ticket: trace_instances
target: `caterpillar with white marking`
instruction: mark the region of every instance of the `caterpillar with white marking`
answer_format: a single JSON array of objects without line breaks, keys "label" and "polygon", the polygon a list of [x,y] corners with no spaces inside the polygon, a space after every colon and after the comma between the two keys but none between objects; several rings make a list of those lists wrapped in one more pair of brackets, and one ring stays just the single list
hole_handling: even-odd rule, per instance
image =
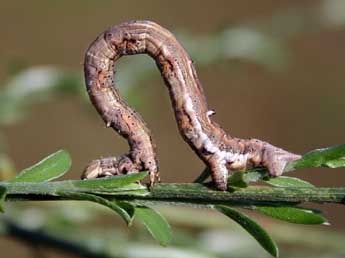
[{"label": "caterpillar with white marking", "polygon": [[118,157],[109,157],[92,161],[84,171],[82,178],[93,178],[105,176],[126,174],[145,170],[149,171],[151,185],[158,178],[158,163],[153,139],[150,131],[140,115],[131,108],[121,97],[119,92],[114,83],[114,63],[123,55],[147,54],[155,60],[169,92],[178,127],[181,135],[199,157],[210,169],[213,182],[218,190],[226,190],[229,172],[243,170],[247,168],[261,166],[266,167],[272,177],[281,175],[287,162],[298,159],[300,155],[294,154],[257,139],[241,139],[232,137],[224,132],[218,124],[211,120],[211,116],[215,111],[209,110],[202,86],[198,78],[192,61],[186,51],[172,33],[154,22],[148,21],[130,21],[110,28],[98,36],[96,40],[91,44],[86,53],[84,67],[86,87],[91,100],[108,127],[111,127],[128,141],[130,148],[128,153]]}]

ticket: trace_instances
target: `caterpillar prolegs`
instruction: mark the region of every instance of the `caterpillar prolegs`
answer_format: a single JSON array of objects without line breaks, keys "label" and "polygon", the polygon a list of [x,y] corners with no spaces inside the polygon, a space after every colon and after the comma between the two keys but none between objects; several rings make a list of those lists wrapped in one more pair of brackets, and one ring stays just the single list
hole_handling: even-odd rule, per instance
[{"label": "caterpillar prolegs", "polygon": [[213,112],[208,107],[201,83],[198,79],[192,60],[182,46],[168,30],[151,21],[130,21],[110,28],[98,36],[86,51],[84,68],[86,85],[91,100],[108,127],[111,127],[128,141],[130,148],[128,153],[118,157],[111,157],[95,160],[88,165],[83,174],[82,178],[92,178],[130,173],[146,170],[150,172],[150,182],[154,183],[158,176],[158,163],[153,139],[150,131],[140,115],[131,108],[121,97],[114,83],[114,63],[122,56],[146,53],[154,59],[168,89],[180,134],[204,163],[210,168],[212,179],[216,187],[221,190],[226,190],[229,171],[237,171],[252,167],[265,166],[273,177],[281,175],[287,162],[301,158],[300,156],[276,147],[266,142],[256,139],[241,139],[232,137],[224,132],[222,128],[211,119]]}]

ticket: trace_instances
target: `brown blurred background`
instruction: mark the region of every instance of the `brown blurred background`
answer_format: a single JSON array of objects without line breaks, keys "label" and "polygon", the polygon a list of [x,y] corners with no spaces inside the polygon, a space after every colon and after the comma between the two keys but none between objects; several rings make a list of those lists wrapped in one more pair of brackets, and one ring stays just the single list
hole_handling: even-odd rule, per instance
[{"label": "brown blurred background", "polygon": [[[283,64],[278,67],[263,64],[254,60],[234,57],[214,61],[207,65],[196,65],[198,74],[204,86],[210,106],[217,111],[215,118],[230,134],[239,137],[253,137],[265,140],[294,152],[303,153],[316,148],[344,143],[345,127],[344,109],[345,79],[345,7],[342,1],[292,0],[231,1],[227,0],[199,1],[195,0],[155,1],[84,1],[13,1],[0,3],[0,90],[11,78],[11,67],[15,64],[25,68],[35,66],[52,65],[81,74],[84,52],[92,40],[108,26],[132,19],[147,19],[152,20],[178,33],[199,37],[216,34],[227,28],[247,26],[274,39],[284,51]],[[116,155],[126,152],[128,147],[125,141],[105,127],[98,115],[79,95],[65,95],[30,107],[28,117],[15,124],[2,128],[9,154],[18,170],[27,167],[61,147],[71,153],[73,161],[72,171],[67,174],[67,178],[78,178],[85,165],[91,160],[101,156]],[[183,141],[178,133],[167,93],[157,69],[150,79],[139,82],[135,89],[138,93],[137,98],[144,96],[139,110],[153,131],[158,147],[161,175],[163,182],[187,182],[192,180],[203,170],[203,165]],[[290,175],[305,179],[319,186],[345,186],[345,169],[320,169],[294,172]],[[321,206],[328,211],[327,216],[333,226],[326,229],[345,231],[344,208],[337,206]],[[211,52],[217,49],[216,43],[205,48]],[[133,78],[141,67],[133,69]],[[118,68],[121,80],[121,61]],[[128,58],[136,60],[137,56]]]}]

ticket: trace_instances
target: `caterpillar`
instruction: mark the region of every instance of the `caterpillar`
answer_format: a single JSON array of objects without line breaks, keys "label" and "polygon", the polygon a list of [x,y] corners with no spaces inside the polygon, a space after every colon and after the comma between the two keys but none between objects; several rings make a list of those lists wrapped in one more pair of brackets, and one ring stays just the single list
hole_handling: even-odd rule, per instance
[{"label": "caterpillar", "polygon": [[186,51],[170,31],[151,21],[130,21],[110,28],[99,35],[91,44],[87,50],[85,56],[84,70],[86,87],[91,101],[105,122],[107,127],[111,127],[128,141],[130,148],[129,152],[120,156],[103,158],[92,161],[83,172],[82,178],[86,179],[107,176],[139,172],[145,170],[149,171],[151,185],[159,179],[158,168],[158,161],[156,155],[156,147],[150,131],[142,117],[124,101],[114,83],[114,63],[123,55],[147,54],[154,59],[168,89],[180,134],[204,163],[210,168],[212,180],[216,188],[220,190],[226,190],[229,172],[242,170],[252,167],[262,166],[267,168],[271,176],[277,176],[281,175],[287,162],[298,159],[300,155],[294,154],[257,139],[243,139],[232,137],[228,134],[215,122],[210,119],[214,111],[209,109],[202,86],[197,76],[193,62]]}]

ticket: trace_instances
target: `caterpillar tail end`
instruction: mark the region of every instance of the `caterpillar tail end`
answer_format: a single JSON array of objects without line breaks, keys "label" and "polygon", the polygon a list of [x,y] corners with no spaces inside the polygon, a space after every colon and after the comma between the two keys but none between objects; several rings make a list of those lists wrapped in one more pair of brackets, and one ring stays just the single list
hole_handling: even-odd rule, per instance
[{"label": "caterpillar tail end", "polygon": [[284,170],[287,164],[292,161],[297,160],[301,158],[301,155],[295,154],[276,147],[272,145],[268,144],[266,145],[263,157],[263,165],[268,169],[270,176],[275,177],[281,176],[284,172]]}]

